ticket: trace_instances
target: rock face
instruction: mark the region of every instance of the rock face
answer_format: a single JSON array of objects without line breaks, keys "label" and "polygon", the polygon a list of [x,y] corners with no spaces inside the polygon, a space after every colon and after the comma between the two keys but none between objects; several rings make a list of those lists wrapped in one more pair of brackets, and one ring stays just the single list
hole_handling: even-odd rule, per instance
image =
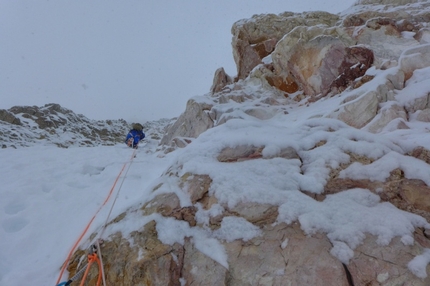
[{"label": "rock face", "polygon": [[294,47],[294,51],[291,51],[290,40],[287,35],[279,43],[274,53],[275,60],[274,67],[278,75],[289,74],[295,79],[298,86],[302,88],[305,94],[315,96],[319,95],[324,96],[332,89],[336,89],[337,93],[344,90],[348,85],[356,79],[364,75],[366,71],[373,63],[373,52],[367,48],[356,46],[347,47],[338,37],[328,36],[317,36],[304,43],[299,41]]},{"label": "rock face", "polygon": [[279,40],[285,35],[298,26],[310,26],[325,25],[332,26],[339,20],[339,16],[324,12],[309,12],[301,14],[287,12],[279,15],[270,14],[268,15],[255,15],[249,20],[244,20],[236,22],[232,28],[233,39],[232,42],[234,59],[236,63],[238,72],[238,79],[244,79],[254,67],[261,63],[263,58],[271,54],[274,50]]},{"label": "rock face", "polygon": [[77,146],[113,145],[123,141],[124,136],[128,130],[128,125],[126,121],[122,120],[114,120],[100,121],[90,120],[82,115],[78,115],[71,111],[57,104],[47,104],[43,107],[31,106],[15,106],[7,110],[0,110],[0,136],[2,143],[2,148],[24,146],[30,146],[43,141],[49,144],[54,144],[60,147]]},{"label": "rock face", "polygon": [[[171,145],[170,151],[175,149],[177,146],[183,147],[189,143],[190,143],[192,138],[195,138],[208,129],[213,127],[213,121],[208,112],[212,106],[212,103],[208,101],[199,102],[197,98],[188,100],[186,107],[186,111],[170,126],[168,126],[165,134],[161,141],[161,145]],[[183,144],[178,145],[178,141]]]},{"label": "rock face", "polygon": [[[109,223],[110,234],[105,239],[103,258],[109,271],[108,284],[119,285],[423,285],[429,285],[430,211],[429,144],[418,144],[415,135],[428,136],[430,107],[428,72],[430,68],[428,23],[430,19],[430,2],[423,1],[384,0],[362,0],[340,15],[322,12],[260,15],[234,23],[232,46],[238,73],[233,81],[222,69],[217,70],[210,93],[190,99],[183,114],[168,126],[160,144],[165,153],[184,148],[152,189],[150,197],[140,205],[133,207]],[[84,250],[78,250],[68,270],[73,276]],[[119,233],[121,222],[137,224],[133,231]],[[411,135],[415,139],[405,144],[400,138]],[[378,213],[377,219],[366,220],[371,212]],[[5,113],[2,117],[19,124],[13,117]],[[406,231],[396,225],[405,222]],[[419,130],[416,134],[407,130]]]},{"label": "rock face", "polygon": [[[204,130],[224,123],[233,118],[245,118],[237,112],[224,108],[219,104],[231,99],[237,102],[247,102],[251,105],[259,105],[259,115],[266,110],[264,118],[270,118],[276,112],[285,112],[283,107],[291,99],[298,101],[305,99],[310,103],[325,97],[332,97],[346,90],[354,90],[344,104],[321,116],[338,118],[354,127],[361,128],[372,123],[372,132],[379,132],[399,118],[416,118],[421,121],[428,122],[428,99],[406,104],[400,103],[406,110],[406,114],[395,115],[386,111],[380,119],[380,105],[393,100],[396,92],[405,88],[405,84],[411,77],[415,70],[430,66],[429,59],[430,39],[426,22],[430,17],[427,11],[430,4],[424,1],[417,1],[415,5],[406,5],[401,1],[387,1],[381,7],[370,1],[360,1],[354,8],[353,13],[346,12],[341,16],[323,12],[316,12],[297,14],[288,12],[278,15],[255,15],[250,19],[237,21],[232,28],[233,39],[232,43],[234,56],[238,70],[236,80],[244,80],[231,84],[230,77],[219,69],[216,73],[210,95],[205,98],[191,101],[177,123],[169,128],[161,144],[170,146],[167,151],[188,145],[181,138],[190,138],[189,142]],[[370,67],[383,70],[390,69],[384,79],[372,81],[372,72],[368,72]],[[368,81],[377,82],[378,88],[371,90],[365,86]],[[249,91],[250,84],[257,84],[262,86],[258,91]],[[396,124],[400,128],[407,128],[406,122]],[[202,120],[190,120],[201,113]],[[176,136],[182,142],[178,145],[173,142]],[[263,96],[265,106],[261,107],[260,102]],[[370,122],[374,119],[381,122]]]},{"label": "rock face", "polygon": [[[380,242],[381,238],[375,235],[368,235],[357,245],[348,263],[335,258],[333,241],[321,232],[310,234],[303,231],[302,223],[296,221],[292,223],[279,222],[281,208],[277,203],[262,204],[243,201],[233,206],[224,205],[211,190],[212,181],[211,176],[187,173],[179,177],[178,169],[172,167],[164,176],[178,179],[180,192],[164,192],[171,187],[162,183],[153,188],[153,198],[137,209],[132,209],[113,220],[109,225],[120,225],[122,221],[141,221],[142,226],[127,234],[116,232],[109,236],[102,247],[107,283],[115,285],[336,285],[428,285],[430,277],[418,277],[406,268],[408,263],[430,246],[430,239],[423,229],[417,228],[412,241],[407,243],[398,237],[385,244]],[[371,164],[376,160],[350,153],[350,162],[332,170],[324,192],[318,195],[308,194],[323,202],[331,195],[355,187],[366,188],[381,195],[382,199],[402,209],[430,218],[430,187],[420,180],[407,180],[401,170],[394,170],[386,182],[373,182],[369,180],[342,180],[340,173],[356,162]],[[248,239],[221,240],[227,258],[228,267],[207,254],[195,241],[202,234],[194,231],[205,229],[217,233],[225,220],[237,216],[255,227],[256,233]],[[239,146],[234,149],[222,149],[216,159],[225,164],[238,164],[251,161],[255,164],[262,159],[261,152],[265,148]],[[175,231],[191,231],[192,235],[184,235],[183,242],[165,243],[166,237],[158,226],[166,223],[175,229],[175,223],[182,226]],[[85,250],[78,250],[68,268],[70,275],[76,274],[79,262],[85,254]],[[278,152],[281,159],[306,161],[303,151],[301,157],[290,149]],[[430,151],[420,148],[412,151],[411,155],[425,162]],[[308,149],[316,152],[320,149],[329,150],[336,143],[320,142]],[[94,267],[87,278],[90,283],[97,279],[98,273]],[[205,211],[211,214],[205,223],[201,216]],[[190,199],[191,206],[182,206],[185,197]],[[204,247],[211,247],[209,242]]]}]

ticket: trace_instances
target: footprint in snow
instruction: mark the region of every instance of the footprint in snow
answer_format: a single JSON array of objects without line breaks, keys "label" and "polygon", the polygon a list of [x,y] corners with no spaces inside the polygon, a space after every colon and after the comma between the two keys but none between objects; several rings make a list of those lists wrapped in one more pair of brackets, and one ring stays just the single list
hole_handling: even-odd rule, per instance
[{"label": "footprint in snow", "polygon": [[16,214],[21,211],[25,209],[26,207],[24,202],[20,201],[16,201],[8,204],[4,209],[6,214],[12,215]]},{"label": "footprint in snow", "polygon": [[83,166],[82,173],[83,174],[89,174],[90,176],[95,175],[97,175],[101,173],[105,168],[103,167],[99,167],[93,166],[86,164]]},{"label": "footprint in snow", "polygon": [[28,225],[29,221],[23,218],[19,217],[15,218],[11,218],[4,220],[1,224],[1,225],[5,232],[10,233],[12,233],[17,232],[21,230],[26,226]]}]

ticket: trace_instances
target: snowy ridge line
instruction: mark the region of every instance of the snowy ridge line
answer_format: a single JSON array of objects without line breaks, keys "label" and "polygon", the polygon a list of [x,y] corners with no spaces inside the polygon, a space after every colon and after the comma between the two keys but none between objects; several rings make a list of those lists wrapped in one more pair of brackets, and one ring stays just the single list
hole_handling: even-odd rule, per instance
[{"label": "snowy ridge line", "polygon": [[72,111],[57,104],[51,103],[40,107],[34,106],[15,106],[7,110],[0,109],[0,139],[2,148],[13,148],[34,146],[39,144],[52,145],[65,148],[73,146],[91,146],[106,145],[111,146],[116,144],[122,142],[123,134],[128,130],[128,123],[124,120],[92,120],[80,114],[76,114]]}]

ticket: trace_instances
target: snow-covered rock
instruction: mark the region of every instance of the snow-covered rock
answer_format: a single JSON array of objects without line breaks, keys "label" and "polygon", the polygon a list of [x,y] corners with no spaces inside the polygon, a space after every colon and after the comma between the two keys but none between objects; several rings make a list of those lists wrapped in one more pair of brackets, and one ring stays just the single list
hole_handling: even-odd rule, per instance
[{"label": "snow-covered rock", "polygon": [[[104,226],[104,258],[110,285],[142,285],[146,283],[177,285],[429,285],[430,211],[430,127],[428,121],[430,72],[424,35],[419,41],[414,38],[428,25],[430,6],[428,1],[361,1],[338,16],[320,12],[299,14],[261,15],[234,23],[233,49],[239,73],[232,84],[221,73],[220,89],[190,99],[183,114],[168,126],[160,147],[160,156],[171,156],[172,161],[160,178],[146,190],[150,195]],[[92,243],[88,239],[74,255],[69,270],[73,276],[86,246]],[[357,62],[346,51],[361,48]],[[356,74],[348,70],[363,68]],[[340,55],[339,62],[335,61],[334,53]]]}]

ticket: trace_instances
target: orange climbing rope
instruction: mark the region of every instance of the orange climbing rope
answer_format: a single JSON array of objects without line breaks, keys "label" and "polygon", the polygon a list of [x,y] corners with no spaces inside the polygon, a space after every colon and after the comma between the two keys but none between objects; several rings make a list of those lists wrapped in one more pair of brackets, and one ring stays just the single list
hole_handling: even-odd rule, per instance
[{"label": "orange climbing rope", "polygon": [[[135,156],[137,149],[134,149],[133,153],[129,161],[125,163],[124,164],[121,170],[115,180],[105,200],[101,206],[100,206],[87,225],[73,246],[68,255],[65,261],[62,266],[59,277],[58,278],[56,284],[60,284],[59,283],[63,275],[65,270],[67,267],[71,257],[75,250],[86,233],[97,215],[109,200],[118,181],[125,168],[128,163],[131,163]],[[88,266],[87,270],[87,272],[89,268]],[[97,259],[99,262],[98,258]]]}]

